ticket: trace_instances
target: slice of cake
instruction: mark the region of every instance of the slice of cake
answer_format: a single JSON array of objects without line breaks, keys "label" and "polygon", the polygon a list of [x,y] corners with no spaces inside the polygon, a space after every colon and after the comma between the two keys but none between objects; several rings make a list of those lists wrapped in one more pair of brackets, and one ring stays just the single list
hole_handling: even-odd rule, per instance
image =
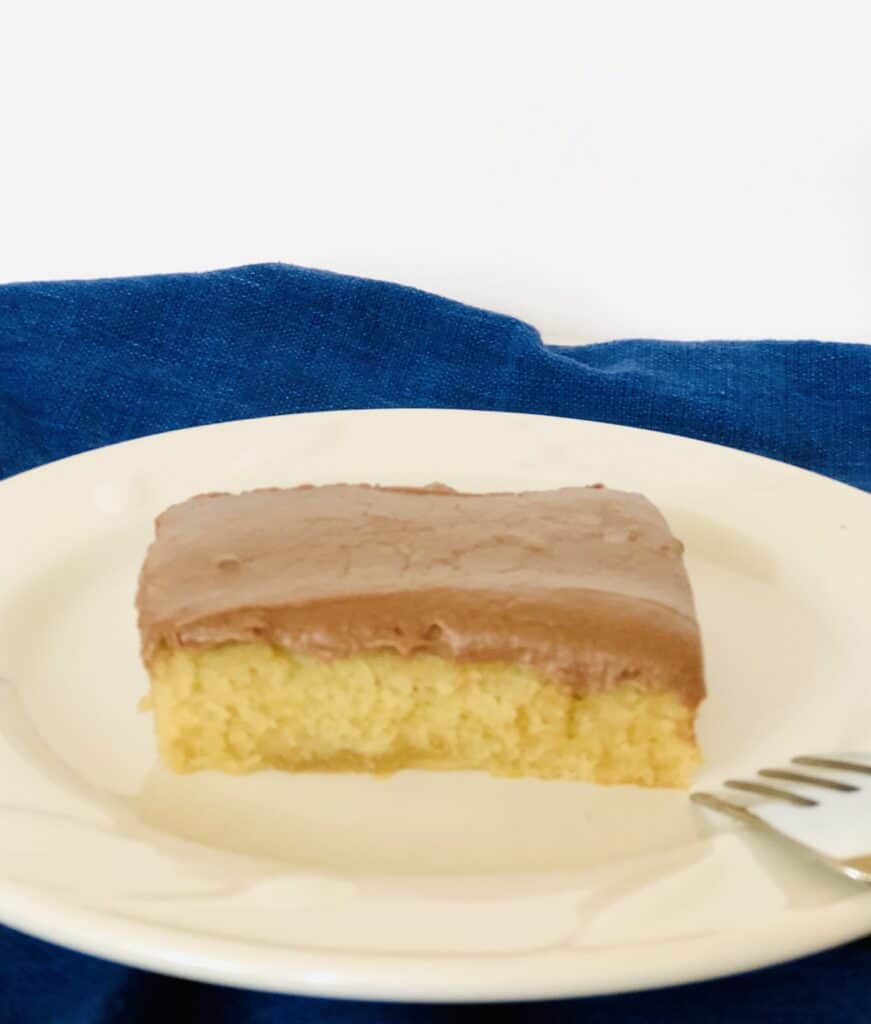
[{"label": "slice of cake", "polygon": [[241,773],[269,767],[291,770],[390,772],[403,768],[482,769],[496,774],[663,786],[685,786],[699,758],[694,732],[695,713],[704,693],[700,637],[681,549],[656,507],[639,495],[592,487],[512,494],[464,494],[439,485],[423,489],[338,485],[199,496],[162,513],[142,570],[137,601],[143,656],[151,678],[151,701],[161,756],[177,772],[211,769]]}]

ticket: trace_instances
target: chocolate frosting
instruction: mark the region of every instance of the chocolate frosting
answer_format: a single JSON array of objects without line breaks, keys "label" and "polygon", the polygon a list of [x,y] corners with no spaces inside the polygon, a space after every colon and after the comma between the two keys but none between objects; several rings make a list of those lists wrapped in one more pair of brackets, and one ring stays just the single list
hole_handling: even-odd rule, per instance
[{"label": "chocolate frosting", "polygon": [[680,545],[655,507],[644,496],[595,487],[507,494],[463,494],[441,485],[418,489],[339,485],[201,495],[162,513],[142,570],[137,602],[145,662],[161,647],[201,647],[236,641],[263,640],[294,650],[331,658],[363,651],[430,652],[447,658],[523,662],[578,690],[593,691],[628,680],[676,692],[692,707],[704,696],[700,638]]}]

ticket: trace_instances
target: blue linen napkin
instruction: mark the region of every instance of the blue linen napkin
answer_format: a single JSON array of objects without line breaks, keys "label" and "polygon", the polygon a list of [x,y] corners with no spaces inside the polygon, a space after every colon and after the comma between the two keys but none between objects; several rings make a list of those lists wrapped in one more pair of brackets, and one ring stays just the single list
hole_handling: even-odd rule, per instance
[{"label": "blue linen napkin", "polygon": [[[0,286],[0,478],[65,455],[158,431],[236,418],[315,410],[384,407],[449,407],[532,412],[629,424],[727,444],[805,467],[871,490],[871,346],[795,341],[668,343],[640,340],[558,349],[545,347],[534,327],[406,287],[270,263],[203,274]],[[343,1022],[453,1020],[460,1014],[479,1015],[486,1011],[344,1003],[239,992],[162,977],[85,957],[0,928],[0,1022],[131,1023],[174,1012],[215,1023],[264,1024],[292,1019]],[[679,1017],[687,1024],[757,1020],[761,1008],[771,1023],[826,1021],[866,1023],[871,1017],[871,942],[866,940],[800,963],[738,978],[661,992],[501,1009],[502,1018],[616,1024]]]},{"label": "blue linen napkin", "polygon": [[706,439],[790,462],[871,489],[871,346],[810,342],[737,342],[667,343],[624,341],[568,349],[544,347],[536,330],[524,323],[401,286],[281,265],[262,265],[210,273],[95,281],[0,286],[0,476],[75,452],[163,430],[230,419],[314,410],[383,407],[450,407],[531,412],[622,423]]}]

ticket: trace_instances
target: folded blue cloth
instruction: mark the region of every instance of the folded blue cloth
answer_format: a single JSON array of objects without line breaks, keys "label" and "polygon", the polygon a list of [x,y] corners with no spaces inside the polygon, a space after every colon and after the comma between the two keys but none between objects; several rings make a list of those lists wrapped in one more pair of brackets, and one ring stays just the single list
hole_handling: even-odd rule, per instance
[{"label": "folded blue cloth", "polygon": [[628,424],[719,442],[790,462],[871,489],[871,347],[817,342],[711,342],[683,344],[629,341],[565,349],[545,348],[534,328],[518,321],[400,286],[280,265],[262,265],[212,273],[84,282],[0,286],[0,476],[78,451],[158,431],[229,419],[314,410],[383,407],[450,407],[531,412]]},{"label": "folded blue cloth", "polygon": [[[376,407],[452,407],[533,412],[628,424],[691,436],[756,452],[871,490],[871,346],[806,341],[669,343],[630,340],[569,349],[545,347],[536,331],[524,323],[404,287],[280,265],[261,265],[211,273],[100,281],[0,286],[0,477],[82,450],[154,432],[228,419],[313,410]],[[160,977],[81,956],[0,928],[0,1022],[132,1024],[175,1012],[192,1019],[264,1024],[287,1020],[347,1022],[456,1020],[458,1013],[476,1017],[483,1011],[353,1004],[237,992]],[[871,1018],[871,942],[865,941],[803,962],[749,976],[680,989],[499,1011],[510,1019],[619,1024],[677,1017],[687,1024],[758,1020],[762,1011],[771,1023],[831,1021],[865,1023]]]}]

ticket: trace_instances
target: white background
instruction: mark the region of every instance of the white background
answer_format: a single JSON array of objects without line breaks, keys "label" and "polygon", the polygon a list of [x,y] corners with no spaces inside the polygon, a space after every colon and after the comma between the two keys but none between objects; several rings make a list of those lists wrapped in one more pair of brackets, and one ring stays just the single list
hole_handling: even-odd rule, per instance
[{"label": "white background", "polygon": [[639,335],[678,338],[814,337],[871,341],[871,5],[863,0],[648,0],[348,0],[109,3],[6,0],[0,11],[0,281],[204,269],[262,260],[280,260],[403,281],[526,318],[551,336],[570,342]]}]

